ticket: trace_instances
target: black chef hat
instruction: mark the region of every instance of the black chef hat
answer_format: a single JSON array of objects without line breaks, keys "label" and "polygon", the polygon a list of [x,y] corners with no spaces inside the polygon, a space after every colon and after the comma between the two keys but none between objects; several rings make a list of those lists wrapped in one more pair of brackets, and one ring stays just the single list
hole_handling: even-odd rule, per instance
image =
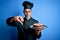
[{"label": "black chef hat", "polygon": [[26,9],[32,9],[33,5],[34,4],[28,1],[24,1],[22,4],[25,10]]}]

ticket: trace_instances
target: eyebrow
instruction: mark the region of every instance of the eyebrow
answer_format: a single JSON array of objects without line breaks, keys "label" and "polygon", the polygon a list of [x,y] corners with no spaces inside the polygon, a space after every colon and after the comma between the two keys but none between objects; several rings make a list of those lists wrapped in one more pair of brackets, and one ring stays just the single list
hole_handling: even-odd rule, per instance
[{"label": "eyebrow", "polygon": [[[32,12],[30,11],[28,11],[28,12]],[[27,12],[27,11],[26,11],[26,12]]]}]

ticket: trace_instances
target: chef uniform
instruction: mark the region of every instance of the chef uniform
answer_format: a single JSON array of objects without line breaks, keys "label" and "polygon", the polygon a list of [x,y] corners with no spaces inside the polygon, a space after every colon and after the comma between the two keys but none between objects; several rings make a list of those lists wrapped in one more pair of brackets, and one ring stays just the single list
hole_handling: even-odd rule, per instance
[{"label": "chef uniform", "polygon": [[[6,22],[8,26],[10,26],[17,27],[18,33],[18,40],[36,40],[36,38],[40,38],[41,36],[41,31],[39,35],[36,35],[36,33],[34,29],[30,28],[30,26],[36,23],[37,23],[39,22],[31,17],[29,17],[31,18],[27,20],[25,16],[24,20],[23,25],[18,21],[12,21],[14,22],[10,23],[10,20],[15,17],[11,17],[7,19]],[[23,5],[24,9],[30,8],[30,10],[33,6],[33,3],[26,1],[24,1],[22,5]]]}]

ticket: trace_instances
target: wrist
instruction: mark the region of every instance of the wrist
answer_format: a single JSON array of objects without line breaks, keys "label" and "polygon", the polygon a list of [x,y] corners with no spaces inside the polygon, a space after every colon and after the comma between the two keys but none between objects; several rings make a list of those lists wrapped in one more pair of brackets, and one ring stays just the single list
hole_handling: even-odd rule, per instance
[{"label": "wrist", "polygon": [[40,30],[36,30],[36,35],[39,35],[41,31]]}]

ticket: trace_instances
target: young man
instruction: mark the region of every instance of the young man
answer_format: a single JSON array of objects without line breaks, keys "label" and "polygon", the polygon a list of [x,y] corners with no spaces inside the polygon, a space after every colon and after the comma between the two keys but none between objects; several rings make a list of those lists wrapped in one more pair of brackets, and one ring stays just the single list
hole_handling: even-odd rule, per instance
[{"label": "young man", "polygon": [[[37,20],[33,19],[31,16],[31,12],[33,5],[33,3],[26,1],[24,1],[22,5],[23,5],[24,9],[23,12],[25,16],[25,18],[24,18],[21,16],[17,16],[8,18],[6,21],[9,26],[12,26],[17,27],[18,33],[18,40],[36,40],[36,38],[40,38],[41,36],[41,31],[44,27],[43,24],[39,24]],[[29,26],[33,25],[33,27],[32,28]]]}]

